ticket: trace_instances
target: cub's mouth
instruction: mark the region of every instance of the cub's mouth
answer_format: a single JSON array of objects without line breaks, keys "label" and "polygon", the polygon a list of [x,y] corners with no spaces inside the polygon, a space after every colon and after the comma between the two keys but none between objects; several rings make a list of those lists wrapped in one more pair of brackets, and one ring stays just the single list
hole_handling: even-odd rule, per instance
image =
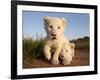
[{"label": "cub's mouth", "polygon": [[54,33],[51,34],[51,38],[52,40],[56,39],[56,36],[58,36]]},{"label": "cub's mouth", "polygon": [[55,35],[54,37],[53,35],[51,39],[53,40],[56,39]]},{"label": "cub's mouth", "polygon": [[51,39],[53,40],[57,39],[56,36],[52,36]]}]

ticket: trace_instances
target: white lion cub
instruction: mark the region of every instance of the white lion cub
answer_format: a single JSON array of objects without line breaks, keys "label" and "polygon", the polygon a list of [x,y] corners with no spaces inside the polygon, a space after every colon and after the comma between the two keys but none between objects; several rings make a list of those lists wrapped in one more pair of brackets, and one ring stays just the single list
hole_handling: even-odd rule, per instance
[{"label": "white lion cub", "polygon": [[74,54],[75,44],[73,43],[67,44],[69,43],[64,43],[62,47],[62,49],[60,55],[60,59],[61,59],[63,64],[65,65],[69,65],[71,63],[73,56],[74,58]]},{"label": "white lion cub", "polygon": [[[45,16],[44,19],[44,24],[47,35],[45,39],[44,40],[44,49],[43,47],[44,51],[44,54],[47,60],[51,60],[52,58],[52,64],[58,64],[59,62],[59,55],[61,51],[63,43],[66,42],[67,43],[68,42],[69,43],[68,39],[66,39],[66,37],[64,35],[65,26],[66,22],[64,18],[58,18],[47,16]],[[51,51],[51,50],[53,49],[54,50],[53,55]],[[54,56],[51,56],[52,55]]]}]

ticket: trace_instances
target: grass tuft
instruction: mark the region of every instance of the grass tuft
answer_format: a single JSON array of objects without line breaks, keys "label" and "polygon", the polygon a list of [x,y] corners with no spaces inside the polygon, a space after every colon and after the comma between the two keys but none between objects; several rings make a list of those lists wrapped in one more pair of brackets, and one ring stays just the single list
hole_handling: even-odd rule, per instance
[{"label": "grass tuft", "polygon": [[24,38],[23,41],[23,54],[24,58],[30,57],[33,58],[37,58],[43,56],[43,48],[42,50],[43,46],[43,39],[38,39],[28,38]]}]

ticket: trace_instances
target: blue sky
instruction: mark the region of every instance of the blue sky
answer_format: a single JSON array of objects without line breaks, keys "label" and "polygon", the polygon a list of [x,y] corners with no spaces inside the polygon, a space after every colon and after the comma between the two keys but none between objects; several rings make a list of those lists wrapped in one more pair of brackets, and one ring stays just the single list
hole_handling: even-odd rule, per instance
[{"label": "blue sky", "polygon": [[36,34],[39,38],[39,36],[45,36],[46,34],[46,33],[44,29],[44,25],[43,21],[44,23],[43,19],[45,16],[58,17],[63,17],[67,20],[68,24],[68,26],[67,26],[64,34],[66,34],[64,35],[70,39],[68,40],[76,39],[80,37],[89,36],[90,30],[89,32],[90,26],[90,22],[89,24],[90,20],[89,22],[90,19],[89,16],[90,18],[89,14],[85,13],[66,13],[56,12],[58,13],[54,12],[43,12],[27,11],[23,11],[22,16],[23,14],[22,18],[23,30],[23,36],[26,37],[28,36],[36,38]]}]

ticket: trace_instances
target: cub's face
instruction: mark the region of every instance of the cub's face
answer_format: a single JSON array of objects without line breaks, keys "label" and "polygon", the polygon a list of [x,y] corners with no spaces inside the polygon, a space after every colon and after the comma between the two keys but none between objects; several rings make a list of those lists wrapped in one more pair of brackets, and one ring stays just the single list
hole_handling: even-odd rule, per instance
[{"label": "cub's face", "polygon": [[74,54],[75,44],[71,43],[69,44],[64,44],[61,51],[60,56],[60,57],[62,60],[66,59],[70,57],[72,60],[72,58]]},{"label": "cub's face", "polygon": [[64,33],[65,25],[65,19],[63,18],[58,18],[46,16],[45,18],[44,16],[44,23],[45,29],[47,33],[47,34],[51,39],[55,39],[59,37]]}]

